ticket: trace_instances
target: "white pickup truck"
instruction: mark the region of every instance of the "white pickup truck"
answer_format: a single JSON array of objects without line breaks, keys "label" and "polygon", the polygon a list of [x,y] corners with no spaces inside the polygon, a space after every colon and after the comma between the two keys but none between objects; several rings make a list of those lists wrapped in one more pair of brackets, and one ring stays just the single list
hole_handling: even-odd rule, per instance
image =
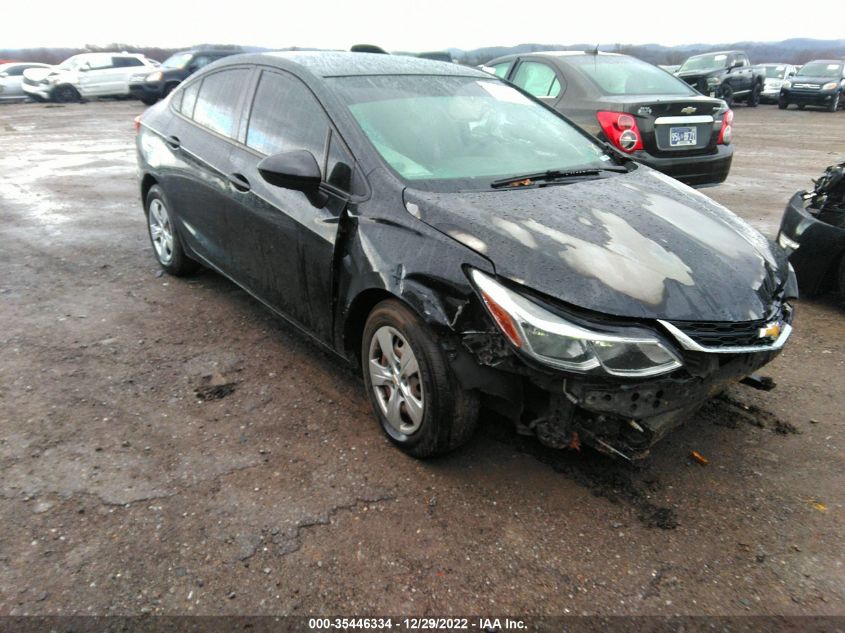
[{"label": "white pickup truck", "polygon": [[57,66],[46,68],[24,70],[23,89],[26,94],[39,101],[53,101],[64,102],[77,101],[83,98],[122,96],[129,96],[129,78],[141,70],[158,68],[158,63],[139,54],[123,53],[83,53],[69,58]]}]

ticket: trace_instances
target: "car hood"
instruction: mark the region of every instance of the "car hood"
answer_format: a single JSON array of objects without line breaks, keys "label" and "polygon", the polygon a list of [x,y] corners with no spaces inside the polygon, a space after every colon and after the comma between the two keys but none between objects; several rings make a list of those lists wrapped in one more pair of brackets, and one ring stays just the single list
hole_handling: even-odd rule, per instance
[{"label": "car hood", "polygon": [[45,68],[30,68],[23,71],[23,76],[28,79],[35,81],[39,81],[47,76],[56,70],[56,67],[49,67]]},{"label": "car hood", "polygon": [[634,318],[712,321],[744,321],[768,318],[775,297],[790,277],[785,253],[732,213],[702,194],[642,165],[630,173],[566,185],[484,192],[436,193],[410,189],[405,190],[406,208],[421,220],[489,259],[500,275],[569,304],[605,314]]},{"label": "car hood", "polygon": [[697,80],[697,79],[720,75],[728,70],[724,68],[717,68],[719,69],[684,71],[675,73],[677,77],[687,81],[692,80]]},{"label": "car hood", "polygon": [[836,78],[815,76],[805,76],[795,75],[789,80],[793,85],[797,83],[800,84],[813,84],[822,85],[833,82],[838,84],[840,80]]}]

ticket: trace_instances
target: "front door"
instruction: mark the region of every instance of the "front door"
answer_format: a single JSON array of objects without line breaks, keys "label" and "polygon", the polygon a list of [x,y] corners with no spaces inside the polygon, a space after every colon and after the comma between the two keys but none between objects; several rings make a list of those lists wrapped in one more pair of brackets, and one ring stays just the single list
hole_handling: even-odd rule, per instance
[{"label": "front door", "polygon": [[[233,228],[229,247],[238,265],[237,280],[267,303],[322,340],[331,340],[333,257],[340,216],[346,204],[346,190],[350,189],[351,161],[339,138],[332,140],[333,128],[320,103],[303,82],[292,75],[279,71],[263,69],[259,78],[245,133],[241,136],[245,145],[234,148],[230,157],[233,172],[243,183],[234,190],[229,221]],[[265,156],[285,151],[306,149],[314,155],[323,172],[323,180],[335,185],[324,206],[318,208],[301,192],[272,185],[263,180],[256,167]]]}]

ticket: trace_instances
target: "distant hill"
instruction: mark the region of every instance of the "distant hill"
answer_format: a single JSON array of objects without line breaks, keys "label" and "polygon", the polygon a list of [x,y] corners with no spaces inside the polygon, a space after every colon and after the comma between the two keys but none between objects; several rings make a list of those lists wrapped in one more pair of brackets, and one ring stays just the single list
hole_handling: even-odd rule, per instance
[{"label": "distant hill", "polygon": [[[845,39],[833,40],[819,40],[807,38],[795,38],[776,42],[740,42],[717,44],[692,44],[669,47],[657,44],[633,45],[617,43],[601,44],[598,50],[629,54],[655,64],[679,64],[692,55],[711,51],[729,49],[740,49],[747,52],[752,63],[778,62],[802,64],[812,59],[825,58],[845,59]],[[0,58],[49,63],[58,63],[74,54],[101,51],[123,51],[141,53],[152,59],[162,61],[173,53],[183,49],[158,48],[114,43],[104,46],[89,45],[83,48],[50,48],[0,49]],[[514,46],[495,46],[466,50],[458,48],[447,49],[453,60],[458,63],[474,66],[484,63],[502,55],[550,50],[591,50],[596,48],[596,43],[562,44],[546,44],[527,43]],[[252,46],[230,46],[248,52],[270,50]],[[271,50],[318,50],[300,47],[285,46]],[[440,58],[440,53],[424,53],[428,57]],[[206,48],[222,46],[206,44]]]}]

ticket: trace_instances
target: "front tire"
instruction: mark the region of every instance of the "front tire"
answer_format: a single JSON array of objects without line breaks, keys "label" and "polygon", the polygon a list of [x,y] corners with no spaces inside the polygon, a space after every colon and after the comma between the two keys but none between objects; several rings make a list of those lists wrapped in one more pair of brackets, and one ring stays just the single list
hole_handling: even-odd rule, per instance
[{"label": "front tire", "polygon": [[726,103],[728,107],[734,107],[734,95],[733,90],[729,84],[723,84],[721,91],[721,97]]},{"label": "front tire", "polygon": [[183,276],[193,273],[199,268],[199,264],[186,255],[182,243],[181,238],[175,228],[172,215],[162,189],[157,185],[153,185],[147,194],[145,204],[148,232],[156,258],[163,269],[168,273],[175,276]]},{"label": "front tire", "polygon": [[748,98],[747,102],[747,106],[753,108],[759,105],[762,92],[762,87],[758,82],[753,88]]},{"label": "front tire", "polygon": [[778,103],[778,108],[782,110],[786,110],[789,106],[789,102],[783,98],[779,98]]},{"label": "front tire", "polygon": [[827,110],[830,112],[835,112],[838,110],[840,102],[840,95],[838,92],[828,106]]},{"label": "front tire", "polygon": [[64,103],[77,102],[81,101],[81,96],[75,87],[69,84],[62,84],[53,89],[52,94],[52,99],[59,103]]},{"label": "front tire", "polygon": [[379,303],[370,314],[365,325],[361,350],[362,368],[366,390],[376,416],[389,439],[406,453],[421,458],[449,452],[466,442],[474,432],[478,421],[478,394],[461,388],[452,372],[448,361],[433,332],[412,311],[399,301],[390,299]]}]

